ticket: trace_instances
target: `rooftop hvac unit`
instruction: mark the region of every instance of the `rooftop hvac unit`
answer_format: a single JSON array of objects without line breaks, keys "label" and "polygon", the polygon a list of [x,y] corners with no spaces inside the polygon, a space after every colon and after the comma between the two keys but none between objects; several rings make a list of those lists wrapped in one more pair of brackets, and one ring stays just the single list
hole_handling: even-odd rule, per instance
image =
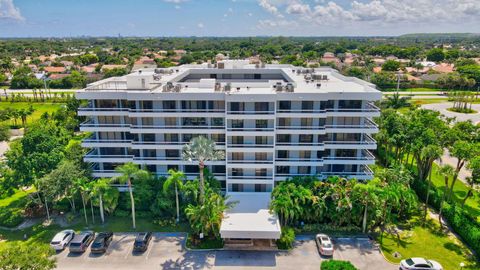
[{"label": "rooftop hvac unit", "polygon": [[323,75],[322,78],[322,80],[328,80],[328,76],[327,75]]},{"label": "rooftop hvac unit", "polygon": [[317,80],[322,80],[322,75],[320,74],[312,74],[312,79]]},{"label": "rooftop hvac unit", "polygon": [[156,81],[160,81],[161,79],[161,75],[157,74],[154,74],[153,76],[153,80]]},{"label": "rooftop hvac unit", "polygon": [[154,71],[155,74],[161,74],[162,72],[162,70],[157,68],[155,68]]},{"label": "rooftop hvac unit", "polygon": [[180,92],[181,88],[181,86],[182,85],[178,84],[174,86],[174,92]]},{"label": "rooftop hvac unit", "polygon": [[286,91],[289,92],[294,92],[294,88],[293,84],[289,83],[286,85]]},{"label": "rooftop hvac unit", "polygon": [[282,92],[283,90],[283,86],[281,84],[277,84],[275,89],[276,89],[277,92]]},{"label": "rooftop hvac unit", "polygon": [[316,88],[320,88],[321,87],[321,83],[317,83],[316,86]]},{"label": "rooftop hvac unit", "polygon": [[217,82],[216,84],[215,82],[215,88],[214,88],[216,92],[219,91],[221,91],[221,84]]},{"label": "rooftop hvac unit", "polygon": [[265,66],[266,66],[264,62],[263,61],[260,65],[261,68],[265,68]]},{"label": "rooftop hvac unit", "polygon": [[220,69],[224,69],[225,67],[225,63],[221,62],[218,62],[217,64],[217,68]]}]

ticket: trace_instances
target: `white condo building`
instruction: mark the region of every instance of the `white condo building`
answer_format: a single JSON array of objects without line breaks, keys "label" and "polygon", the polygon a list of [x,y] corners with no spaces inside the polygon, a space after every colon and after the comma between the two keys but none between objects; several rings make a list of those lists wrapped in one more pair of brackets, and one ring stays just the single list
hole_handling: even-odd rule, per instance
[{"label": "white condo building", "polygon": [[356,78],[346,77],[331,68],[320,68],[310,69],[288,65],[253,65],[244,60],[225,60],[216,64],[188,65],[164,69],[144,69],[122,77],[110,78],[91,84],[76,93],[76,98],[89,101],[89,106],[79,109],[79,115],[87,116],[88,120],[81,124],[80,130],[91,132],[93,136],[83,141],[82,146],[92,149],[85,157],[85,161],[93,163],[93,177],[115,177],[115,167],[127,162],[133,162],[143,166],[157,175],[165,175],[171,167],[183,171],[192,179],[198,176],[198,165],[182,160],[182,147],[195,136],[202,135],[215,141],[218,148],[226,151],[225,160],[210,162],[206,164],[213,175],[221,182],[223,190],[231,196],[269,195],[276,183],[297,176],[316,175],[321,178],[337,175],[364,180],[374,177],[368,165],[374,163],[374,157],[369,150],[376,149],[376,144],[371,135],[379,130],[371,118],[380,115],[379,109],[372,104],[381,98],[381,93],[372,84]]}]

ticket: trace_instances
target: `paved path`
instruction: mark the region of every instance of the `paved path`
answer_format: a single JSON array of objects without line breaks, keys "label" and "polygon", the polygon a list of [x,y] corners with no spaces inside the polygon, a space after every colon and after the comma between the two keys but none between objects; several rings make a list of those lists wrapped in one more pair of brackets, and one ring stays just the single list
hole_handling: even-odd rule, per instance
[{"label": "paved path", "polygon": [[421,106],[422,108],[427,109],[438,111],[444,115],[448,117],[455,117],[457,122],[458,121],[464,121],[471,120],[474,124],[480,123],[480,104],[473,104],[472,107],[473,110],[477,111],[477,113],[471,114],[458,113],[449,111],[446,109],[453,107],[453,103],[449,102],[444,102],[442,103],[426,104]]}]

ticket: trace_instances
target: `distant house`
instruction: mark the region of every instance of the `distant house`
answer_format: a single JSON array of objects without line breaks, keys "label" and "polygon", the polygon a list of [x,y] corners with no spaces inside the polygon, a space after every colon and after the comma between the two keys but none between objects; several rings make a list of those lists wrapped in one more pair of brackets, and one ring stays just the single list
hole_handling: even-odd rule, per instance
[{"label": "distant house", "polygon": [[71,74],[50,74],[48,77],[48,79],[55,80],[64,78],[70,75]]},{"label": "distant house", "polygon": [[382,71],[382,67],[380,66],[376,66],[378,67],[374,67],[373,70],[374,73],[380,73]]},{"label": "distant house", "polygon": [[94,73],[96,70],[96,66],[99,64],[97,63],[93,63],[95,64],[91,64],[87,66],[83,66],[82,65],[81,70],[88,74]]},{"label": "distant house", "polygon": [[74,66],[74,63],[71,61],[62,61],[59,63],[61,63],[66,67],[70,67]]},{"label": "distant house", "polygon": [[336,57],[335,57],[334,53],[328,52],[326,52],[320,60],[326,63],[333,63],[338,64],[342,61]]},{"label": "distant house", "polygon": [[186,54],[187,54],[186,50],[174,50],[174,52],[177,56],[181,56],[180,57],[185,55]]},{"label": "distant house", "polygon": [[423,81],[430,81],[434,82],[438,80],[442,75],[443,74],[425,74],[421,76],[420,75],[420,79]]},{"label": "distant house", "polygon": [[420,64],[425,67],[433,67],[437,64],[435,62],[429,61],[420,61],[422,62],[417,62],[417,64]]},{"label": "distant house", "polygon": [[67,70],[66,69],[65,67],[58,67],[50,66],[48,67],[44,67],[44,71],[48,73],[63,73]]},{"label": "distant house", "polygon": [[37,66],[33,64],[29,64],[28,67],[34,72],[38,72],[38,67]]},{"label": "distant house", "polygon": [[103,65],[101,68],[101,72],[105,72],[104,71],[113,69],[118,68],[127,68],[127,65],[115,64],[111,64],[109,65]]},{"label": "distant house", "polygon": [[371,60],[377,65],[380,66],[384,64],[386,60],[382,58],[375,58]]},{"label": "distant house", "polygon": [[418,82],[422,80],[421,78],[417,77],[414,76],[410,74],[406,74],[406,77],[408,81],[413,81]]},{"label": "distant house", "polygon": [[409,73],[418,73],[423,74],[427,73],[430,69],[431,68],[425,67],[423,67],[418,69],[414,67],[406,67],[405,70]]},{"label": "distant house", "polygon": [[434,70],[441,73],[452,73],[454,70],[454,64],[445,63],[441,63],[431,68]]},{"label": "distant house", "polygon": [[156,62],[152,59],[149,58],[145,56],[143,57],[142,57],[134,63],[134,64],[132,69],[133,71],[145,68],[156,68],[157,66]]}]

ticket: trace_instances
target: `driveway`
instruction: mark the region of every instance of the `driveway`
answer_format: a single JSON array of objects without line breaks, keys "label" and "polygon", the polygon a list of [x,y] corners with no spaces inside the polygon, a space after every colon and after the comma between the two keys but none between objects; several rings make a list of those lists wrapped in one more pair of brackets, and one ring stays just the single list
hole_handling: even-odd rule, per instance
[{"label": "driveway", "polygon": [[449,108],[453,107],[453,103],[449,102],[443,102],[445,103],[440,103],[426,104],[421,106],[422,108],[437,111],[446,116],[452,118],[450,117],[455,117],[457,122],[458,121],[465,121],[470,120],[474,123],[480,123],[480,104],[473,104],[472,107],[473,110],[477,111],[477,113],[471,114],[466,114],[453,112],[446,110]]},{"label": "driveway", "polygon": [[[132,253],[132,247],[135,235],[127,233],[115,233],[113,242],[104,255],[92,255],[89,251],[79,255],[71,254],[66,250],[57,254],[57,269],[65,270],[102,269],[124,270],[129,269],[139,270],[156,269],[286,269],[318,269],[321,261],[329,258],[321,258],[318,253],[312,236],[300,236],[295,243],[295,248],[289,252],[277,251],[231,251],[227,250],[217,251],[189,251],[184,248],[185,235],[180,233],[155,233],[147,251],[143,253]],[[369,241],[365,242],[356,239],[348,240],[349,238],[336,241],[335,259],[349,260],[362,270],[377,269],[393,270],[398,268],[386,262],[378,250]]]}]

